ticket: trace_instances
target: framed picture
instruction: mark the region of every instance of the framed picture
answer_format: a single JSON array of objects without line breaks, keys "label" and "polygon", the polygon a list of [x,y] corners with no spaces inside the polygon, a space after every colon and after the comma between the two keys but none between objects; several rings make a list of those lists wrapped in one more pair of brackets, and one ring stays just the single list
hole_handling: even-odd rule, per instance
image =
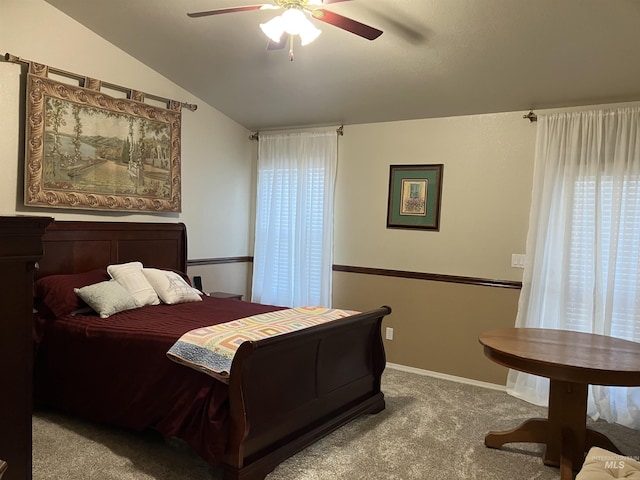
[{"label": "framed picture", "polygon": [[438,163],[431,165],[390,165],[390,171],[387,222],[387,228],[397,228],[439,230],[443,165]]},{"label": "framed picture", "polygon": [[180,144],[181,103],[170,101],[165,109],[144,103],[142,92],[133,92],[130,98],[114,98],[100,91],[100,82],[89,78],[83,87],[59,82],[47,77],[45,72],[28,73],[27,82],[27,96],[24,205],[60,208],[139,212],[181,212]]}]

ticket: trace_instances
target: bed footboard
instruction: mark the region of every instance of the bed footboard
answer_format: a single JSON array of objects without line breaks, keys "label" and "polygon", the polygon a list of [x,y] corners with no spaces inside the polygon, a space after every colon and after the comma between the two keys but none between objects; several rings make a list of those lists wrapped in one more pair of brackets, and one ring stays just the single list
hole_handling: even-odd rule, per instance
[{"label": "bed footboard", "polygon": [[253,342],[245,342],[238,350],[233,361],[230,378],[230,411],[231,419],[229,444],[224,464],[224,480],[262,479],[282,461],[363,413],[377,413],[385,408],[384,396],[379,387],[386,360],[381,334],[381,320],[392,311],[385,306],[378,309],[284,335]]}]

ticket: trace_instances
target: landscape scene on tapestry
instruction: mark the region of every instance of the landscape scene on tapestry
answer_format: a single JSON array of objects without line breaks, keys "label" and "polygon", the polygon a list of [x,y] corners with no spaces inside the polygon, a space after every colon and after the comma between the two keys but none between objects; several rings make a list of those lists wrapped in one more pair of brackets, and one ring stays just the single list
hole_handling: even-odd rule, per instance
[{"label": "landscape scene on tapestry", "polygon": [[62,190],[108,195],[134,195],[159,199],[171,199],[171,132],[169,124],[140,117],[79,104],[51,97],[45,97],[45,125],[43,171],[42,184],[45,189]]}]

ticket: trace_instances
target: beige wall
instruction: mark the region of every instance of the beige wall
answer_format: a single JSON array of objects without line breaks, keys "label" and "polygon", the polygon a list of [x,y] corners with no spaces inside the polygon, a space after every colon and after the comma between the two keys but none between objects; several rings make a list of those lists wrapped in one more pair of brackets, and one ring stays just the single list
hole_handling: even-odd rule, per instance
[{"label": "beige wall", "polygon": [[513,326],[517,308],[519,290],[502,288],[348,273],[337,271],[334,275],[334,307],[365,310],[384,305],[392,306],[392,312],[383,323],[383,335],[387,327],[393,328],[393,341],[384,340],[388,362],[475,380],[504,385],[506,378],[506,369],[484,358],[478,337],[483,331],[493,328]]},{"label": "beige wall", "polygon": [[[533,167],[535,124],[522,120],[522,112],[347,126],[339,142],[339,163],[336,188],[335,263],[340,264],[508,280],[521,280],[522,271],[510,267],[511,253],[524,253],[528,218]],[[386,229],[387,202],[390,164],[444,164],[440,231],[436,232],[394,229]]]},{"label": "beige wall", "polygon": [[242,263],[230,263],[207,265],[197,265],[189,267],[188,275],[192,278],[195,276],[200,276],[202,282],[203,290],[208,293],[215,292],[222,292],[242,294],[244,300],[250,301],[250,294],[253,264],[249,262]]},{"label": "beige wall", "polygon": [[[343,265],[514,281],[522,280],[522,270],[511,267],[511,254],[525,252],[533,168],[535,125],[522,119],[522,112],[346,126],[339,142],[339,163],[336,191],[335,239],[335,264]],[[485,359],[477,339],[482,330],[514,325],[520,290],[339,272],[334,272],[334,306],[343,308],[370,309],[386,304],[394,310],[383,324],[394,328],[394,340],[385,340],[388,362],[503,385],[507,370]],[[440,231],[386,229],[386,221],[390,164],[444,164]]]},{"label": "beige wall", "polygon": [[[522,118],[524,112],[506,113],[347,126],[339,142],[339,162],[336,191],[334,264],[511,281],[522,281],[522,270],[510,266],[512,253],[525,253],[532,183],[536,125]],[[394,340],[385,340],[388,362],[503,385],[508,371],[486,359],[478,342],[478,335],[487,329],[514,326],[520,290],[514,289],[341,272],[334,272],[334,307],[364,310],[388,304],[393,310],[382,326],[394,328]],[[440,231],[386,229],[389,166],[396,164],[440,164],[444,165]],[[580,110],[633,105],[628,104],[575,107]]]},{"label": "beige wall", "polygon": [[[0,0],[0,48],[5,52],[62,69],[160,96],[199,105],[197,111],[182,110],[182,214],[116,214],[54,209],[27,208],[22,205],[22,191],[19,186],[23,164],[23,95],[19,65],[12,63],[0,63],[0,215],[26,214],[51,216],[61,220],[85,220],[171,222],[180,221],[188,225],[188,258],[211,258],[249,255],[251,249],[249,241],[253,161],[251,143],[246,129],[57,10],[42,0]],[[216,279],[219,289],[230,289],[247,282],[246,265],[235,264],[225,270],[225,277]]]}]

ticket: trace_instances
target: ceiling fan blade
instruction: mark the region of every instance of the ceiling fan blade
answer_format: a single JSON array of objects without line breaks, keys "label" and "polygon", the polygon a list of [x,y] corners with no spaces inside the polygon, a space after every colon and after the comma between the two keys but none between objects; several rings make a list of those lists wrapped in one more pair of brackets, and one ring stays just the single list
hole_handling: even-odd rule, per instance
[{"label": "ceiling fan blade", "polygon": [[323,0],[322,3],[326,5],[327,4],[340,3],[338,2],[353,1],[351,0]]},{"label": "ceiling fan blade", "polygon": [[187,13],[187,16],[194,18],[222,14],[238,12],[258,10],[262,9],[266,7],[270,7],[273,5],[266,5],[254,5],[248,6],[219,9],[208,11],[197,12],[191,13]]},{"label": "ceiling fan blade", "polygon": [[379,37],[383,32],[380,30],[362,23],[335,13],[324,9],[316,9],[311,12],[312,17],[318,20],[332,25],[360,36],[369,40],[373,40]]}]

